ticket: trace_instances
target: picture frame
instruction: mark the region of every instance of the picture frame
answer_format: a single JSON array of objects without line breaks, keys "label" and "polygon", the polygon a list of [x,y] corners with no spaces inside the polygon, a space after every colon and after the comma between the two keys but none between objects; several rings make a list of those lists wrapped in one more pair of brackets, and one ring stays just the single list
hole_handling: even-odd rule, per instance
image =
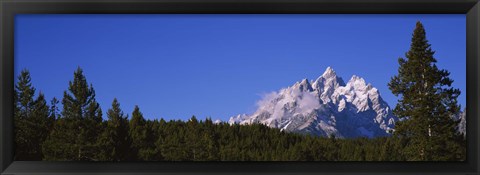
[{"label": "picture frame", "polygon": [[[470,175],[479,174],[479,168],[480,146],[478,142],[480,134],[480,120],[478,120],[480,92],[479,86],[480,78],[480,44],[480,4],[478,0],[440,0],[434,1],[422,0],[276,0],[241,1],[235,0],[102,0],[97,1],[89,0],[45,0],[40,2],[32,0],[0,0],[1,17],[0,78],[1,85],[0,92],[0,174],[447,174]],[[14,20],[16,14],[466,14],[467,44],[466,52],[467,100],[467,160],[463,162],[58,162],[36,161],[13,161],[13,99],[14,77]]]}]

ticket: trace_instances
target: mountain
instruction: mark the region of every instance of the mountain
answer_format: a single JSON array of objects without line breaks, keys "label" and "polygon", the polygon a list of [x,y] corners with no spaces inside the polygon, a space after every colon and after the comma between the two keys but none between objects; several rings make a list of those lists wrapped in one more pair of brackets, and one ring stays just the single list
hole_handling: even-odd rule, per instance
[{"label": "mountain", "polygon": [[466,108],[462,111],[464,112],[460,112],[456,117],[457,120],[461,120],[460,121],[457,128],[458,132],[462,133],[462,134],[466,135]]},{"label": "mountain", "polygon": [[384,136],[388,136],[393,129],[395,123],[398,119],[393,115],[391,110],[387,103],[382,99],[378,90],[370,84],[367,84],[363,78],[355,75],[346,83],[336,73],[331,67],[328,67],[322,76],[311,83],[309,80],[305,79],[291,86],[269,94],[264,97],[258,103],[258,109],[252,115],[241,114],[230,118],[229,123],[232,124],[236,123],[243,124],[261,123],[274,128],[279,128],[284,131],[311,134],[319,136],[329,137],[333,135],[338,138],[375,137]]}]

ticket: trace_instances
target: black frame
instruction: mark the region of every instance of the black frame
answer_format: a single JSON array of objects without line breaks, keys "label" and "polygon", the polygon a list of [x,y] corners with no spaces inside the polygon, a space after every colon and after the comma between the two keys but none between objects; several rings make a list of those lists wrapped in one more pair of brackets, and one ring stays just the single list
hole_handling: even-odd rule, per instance
[{"label": "black frame", "polygon": [[[478,0],[437,0],[433,2],[426,0],[256,0],[249,0],[241,2],[237,0],[202,0],[201,2],[193,0],[85,0],[45,0],[41,2],[33,0],[0,0],[1,25],[0,63],[0,174],[7,174],[213,174],[305,174],[463,174],[480,174],[479,166],[480,150],[479,139],[480,133],[478,121],[480,92],[479,84],[480,80],[480,49],[479,45],[480,37],[480,4]],[[443,14],[466,14],[467,44],[466,52],[467,56],[466,64],[467,80],[467,160],[463,162],[120,162],[116,163],[102,162],[57,162],[35,161],[13,161],[13,119],[14,55],[14,14],[138,14],[168,13],[179,14],[213,14],[217,13],[236,14],[292,14],[296,13],[307,14]]]}]

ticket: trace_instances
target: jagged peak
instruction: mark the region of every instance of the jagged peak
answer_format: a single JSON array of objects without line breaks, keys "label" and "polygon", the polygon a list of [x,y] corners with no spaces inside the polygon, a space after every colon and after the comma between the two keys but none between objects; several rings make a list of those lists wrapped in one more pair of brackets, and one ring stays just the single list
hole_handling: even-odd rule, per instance
[{"label": "jagged peak", "polygon": [[354,80],[364,79],[361,77],[356,75],[352,75],[351,80],[352,80],[356,81]]},{"label": "jagged peak", "polygon": [[330,66],[328,67],[327,67],[324,73],[313,82],[314,85],[318,85],[319,82],[323,82],[334,79],[338,80],[341,79],[337,76],[335,71]]},{"label": "jagged peak", "polygon": [[246,114],[238,114],[238,115],[230,117],[229,121],[227,122],[230,124],[234,124],[238,123],[237,124],[244,120],[248,117]]},{"label": "jagged peak", "polygon": [[299,83],[302,84],[309,84],[309,80],[306,78],[302,79],[303,80]]},{"label": "jagged peak", "polygon": [[374,92],[379,94],[379,90],[378,89],[374,87],[370,84],[370,83],[366,86]]},{"label": "jagged peak", "polygon": [[306,91],[306,90],[310,91],[314,91],[313,90],[312,86],[307,78],[303,78],[305,79],[302,79],[302,81],[298,82],[295,83],[294,87],[296,87],[300,88],[301,91]]},{"label": "jagged peak", "polygon": [[362,77],[355,75],[353,75],[349,81],[349,83],[359,84],[365,86],[367,86],[366,82]]},{"label": "jagged peak", "polygon": [[310,84],[309,80],[306,78],[305,78],[300,81],[295,81],[297,82],[293,85],[295,86],[295,85]]},{"label": "jagged peak", "polygon": [[336,73],[330,66],[328,67],[327,67],[325,71],[322,75],[322,77],[328,79],[326,78],[336,77]]},{"label": "jagged peak", "polygon": [[334,71],[332,67],[329,66],[321,76],[319,77],[314,81],[312,81],[312,85],[311,83],[313,89],[321,89],[326,85],[328,84],[328,86],[344,86],[346,85],[344,81],[341,77],[337,76],[336,72]]}]

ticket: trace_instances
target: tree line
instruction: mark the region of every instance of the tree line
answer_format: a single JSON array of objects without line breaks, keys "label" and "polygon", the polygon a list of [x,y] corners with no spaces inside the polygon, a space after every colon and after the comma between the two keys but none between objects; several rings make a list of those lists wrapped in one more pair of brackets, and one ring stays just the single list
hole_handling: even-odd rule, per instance
[{"label": "tree line", "polygon": [[[48,104],[42,92],[37,93],[28,70],[24,69],[18,77],[14,94],[14,106],[15,160],[82,161],[414,161],[465,160],[466,154],[465,137],[455,130],[459,122],[450,117],[458,113],[460,107],[456,100],[461,91],[450,86],[454,80],[448,78],[450,72],[436,68],[435,61],[422,24],[418,22],[414,31],[411,47],[406,55],[406,59],[400,58],[398,75],[394,76],[388,85],[394,95],[401,97],[393,112],[401,119],[397,123],[392,137],[343,139],[318,137],[304,134],[286,132],[260,124],[244,125],[221,123],[213,123],[211,119],[199,120],[193,115],[188,121],[176,120],[165,121],[164,119],[146,120],[137,105],[131,113],[125,114],[118,100],[114,98],[106,114],[106,121],[102,116],[103,112],[95,98],[95,89],[88,83],[81,67],[76,70],[61,100],[54,98]],[[59,110],[59,102],[63,105]]]}]

